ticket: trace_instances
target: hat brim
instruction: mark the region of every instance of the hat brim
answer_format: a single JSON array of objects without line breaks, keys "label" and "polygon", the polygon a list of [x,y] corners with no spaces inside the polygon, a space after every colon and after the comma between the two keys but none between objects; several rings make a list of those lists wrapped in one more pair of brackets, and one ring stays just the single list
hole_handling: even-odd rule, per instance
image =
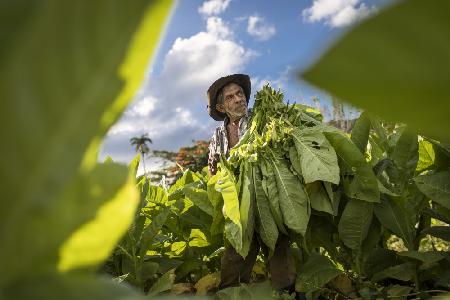
[{"label": "hat brim", "polygon": [[245,74],[234,74],[228,76],[222,77],[216,80],[209,88],[207,92],[208,100],[208,113],[213,119],[217,121],[221,121],[225,119],[226,114],[221,112],[216,109],[217,99],[218,94],[223,87],[229,83],[233,83],[237,84],[242,87],[243,90],[246,97],[247,105],[250,99],[251,89],[251,84],[250,77]]}]

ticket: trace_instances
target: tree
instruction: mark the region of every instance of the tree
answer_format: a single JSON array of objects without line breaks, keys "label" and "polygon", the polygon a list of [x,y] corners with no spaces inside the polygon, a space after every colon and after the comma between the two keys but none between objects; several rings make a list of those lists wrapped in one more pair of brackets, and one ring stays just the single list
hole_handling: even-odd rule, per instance
[{"label": "tree", "polygon": [[139,137],[132,137],[130,140],[131,145],[135,147],[135,151],[141,153],[144,171],[144,174],[146,174],[145,159],[145,154],[149,152],[149,148],[147,144],[148,143],[152,143],[152,140],[149,138],[147,133],[143,134]]}]

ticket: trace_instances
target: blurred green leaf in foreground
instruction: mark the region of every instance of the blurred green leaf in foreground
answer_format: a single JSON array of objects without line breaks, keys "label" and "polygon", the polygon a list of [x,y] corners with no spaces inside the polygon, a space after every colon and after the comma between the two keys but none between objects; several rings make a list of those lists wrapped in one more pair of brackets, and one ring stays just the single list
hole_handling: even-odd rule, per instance
[{"label": "blurred green leaf in foreground", "polygon": [[303,76],[308,81],[342,99],[391,121],[403,121],[420,130],[422,134],[446,142],[450,142],[450,92],[450,1],[433,1],[411,0],[409,1],[399,1],[354,28],[325,53]]},{"label": "blurred green leaf in foreground", "polygon": [[[112,124],[116,121],[139,87],[150,59],[154,53],[173,3],[165,0],[109,1],[70,1],[47,0],[43,1],[1,1],[0,7],[0,96],[2,100],[0,112],[0,133],[4,144],[0,151],[0,179],[2,183],[0,218],[0,263],[2,270],[0,277],[0,297],[19,299],[28,295],[46,299],[61,298],[72,289],[82,290],[83,298],[100,299],[108,293],[107,282],[102,282],[96,292],[96,278],[91,275],[110,253],[133,219],[139,196],[135,186],[134,170],[109,162],[97,164],[97,154],[101,140]],[[76,278],[72,274],[60,275],[76,271]]]}]

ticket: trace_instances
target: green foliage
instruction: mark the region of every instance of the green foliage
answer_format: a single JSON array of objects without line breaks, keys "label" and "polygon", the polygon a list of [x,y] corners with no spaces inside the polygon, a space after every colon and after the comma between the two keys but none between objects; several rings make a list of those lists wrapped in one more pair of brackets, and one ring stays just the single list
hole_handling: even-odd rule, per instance
[{"label": "green foliage", "polygon": [[415,177],[414,179],[420,191],[424,193],[427,197],[448,209],[450,209],[450,172],[440,172],[433,174],[428,174]]},{"label": "green foliage", "polygon": [[238,252],[244,257],[246,257],[250,249],[251,244],[253,239],[254,228],[255,212],[255,204],[256,196],[254,192],[253,181],[253,172],[252,167],[248,162],[242,165],[241,175],[240,192],[240,200],[239,205],[240,215],[240,219],[242,226],[242,230],[243,234],[242,239],[242,251]]},{"label": "green foliage", "polygon": [[300,158],[300,169],[306,171],[302,173],[305,183],[310,183],[318,180],[331,182],[338,185],[340,180],[339,175],[339,169],[337,161],[337,157],[333,147],[331,145],[326,138],[323,133],[313,128],[309,128],[301,130],[297,128],[292,131],[294,143],[297,150],[297,154]]},{"label": "green foliage", "polygon": [[232,287],[224,289],[220,291],[216,294],[217,299],[224,300],[229,300],[250,299],[254,300],[263,299],[274,299],[272,296],[273,292],[269,282],[265,281],[267,282],[258,283],[251,286],[244,284],[238,287]]},{"label": "green foliage", "polygon": [[82,299],[97,299],[101,300],[118,299],[122,300],[129,299],[141,300],[146,299],[142,295],[126,286],[113,281],[109,278],[93,275],[95,274],[81,274],[59,275],[54,274],[32,278],[24,279],[20,283],[16,282],[2,290],[2,296],[5,299],[15,299],[19,300],[36,299],[54,300],[63,299],[75,300]]},{"label": "green foliage", "polygon": [[[448,142],[450,137],[444,128],[449,127],[448,114],[450,110],[447,102],[448,68],[443,67],[442,62],[448,62],[449,45],[448,20],[442,12],[449,9],[448,3],[431,6],[417,0],[409,0],[394,4],[350,31],[303,75],[306,79],[338,97],[392,121],[404,121],[424,134]],[[405,125],[384,123],[365,111],[356,122],[351,135],[352,140],[373,168],[376,179],[371,185],[378,185],[379,194],[373,193],[371,199],[362,199],[361,195],[350,193],[349,185],[359,179],[361,174],[349,173],[356,177],[344,181],[344,196],[373,202],[374,217],[369,230],[380,228],[382,234],[369,234],[362,244],[363,252],[344,235],[343,243],[354,251],[339,249],[335,258],[358,273],[372,276],[372,280],[383,283],[392,279],[413,283],[416,291],[425,288],[433,288],[446,285],[430,279],[444,273],[446,262],[441,253],[419,251],[423,241],[428,240],[427,233],[448,240],[448,226],[433,226],[433,217],[448,224],[447,211],[449,207],[448,194],[450,178],[448,174],[450,166],[448,146],[433,139],[419,136]],[[393,251],[386,252],[387,242],[394,237],[400,238],[408,250],[395,257]],[[340,233],[345,220],[350,220],[346,215],[347,206],[356,200],[350,199],[340,199],[348,203],[340,218],[339,227]],[[339,152],[337,146],[332,143],[340,159],[341,174],[349,170],[342,162],[341,155],[349,154],[351,150]],[[368,223],[354,225],[361,234],[368,228]],[[394,286],[386,292],[393,295],[404,288]],[[424,99],[428,100],[426,110],[421,109]],[[364,215],[368,211],[360,209],[360,214]],[[384,268],[377,269],[377,263]],[[331,247],[326,242],[323,247]]]},{"label": "green foliage", "polygon": [[169,290],[172,288],[175,278],[174,270],[172,269],[167,272],[163,275],[153,284],[148,293],[148,295],[153,296],[165,291]]},{"label": "green foliage", "polygon": [[354,199],[350,199],[347,204],[341,216],[338,229],[340,238],[347,247],[354,250],[359,250],[367,236],[372,221],[373,211],[373,204],[371,203]]},{"label": "green foliage", "polygon": [[[448,142],[449,112],[447,89],[450,77],[448,72],[449,52],[449,19],[442,13],[450,8],[448,3],[441,3],[431,7],[420,0],[409,0],[396,3],[365,21],[350,31],[307,71],[303,75],[307,80],[340,98],[391,121],[405,121],[410,125],[386,123],[366,111],[361,114],[351,133],[351,144],[346,140],[345,135],[336,131],[324,133],[337,153],[339,162],[342,186],[333,187],[333,196],[340,200],[335,220],[320,220],[316,217],[312,217],[317,228],[312,228],[304,243],[308,248],[320,246],[336,261],[353,274],[361,296],[369,299],[384,295],[394,296],[411,292],[411,287],[392,285],[393,280],[405,281],[405,285],[413,285],[416,292],[425,289],[448,287],[445,270],[449,257],[448,253],[422,250],[425,242],[431,251],[444,242],[448,248],[449,216],[450,151],[447,144],[417,134],[413,127],[422,134]],[[389,250],[394,239],[405,245],[408,251],[398,252]],[[294,169],[299,169],[299,164],[291,159]],[[357,203],[363,207],[350,209]],[[365,278],[371,278],[371,283],[364,282]],[[336,240],[336,224],[339,235]],[[348,231],[343,232],[344,224]]]},{"label": "green foliage", "polygon": [[343,177],[343,181],[345,192],[348,197],[370,202],[379,202],[379,190],[377,180],[371,167],[366,161],[364,156],[355,144],[342,132],[332,129],[324,133],[334,148],[339,158],[339,165],[341,174]]},{"label": "green foliage", "polygon": [[108,3],[74,2],[66,3],[48,0],[30,3],[21,1],[16,3],[2,2],[0,6],[3,15],[9,17],[1,22],[0,87],[2,99],[6,99],[0,111],[0,135],[11,144],[1,150],[2,209],[0,213],[0,263],[4,272],[0,279],[0,294],[16,299],[107,298],[119,298],[137,295],[127,288],[108,283],[93,276],[96,269],[108,256],[131,222],[138,202],[138,194],[134,184],[134,174],[125,167],[108,161],[102,164],[97,164],[97,153],[102,138],[132,98],[142,81],[147,63],[155,49],[163,26],[173,1],[145,1]]},{"label": "green foliage", "polygon": [[[267,86],[257,92],[250,128],[241,140],[231,151],[228,160],[222,159],[218,182],[226,183],[223,187],[216,186],[223,196],[231,198],[235,212],[233,222],[229,211],[228,221],[229,227],[225,226],[225,236],[244,258],[249,237],[244,236],[242,206],[247,214],[249,199],[255,198],[256,230],[268,248],[274,250],[278,232],[289,233],[305,255],[297,279],[297,290],[312,292],[321,288],[332,278],[341,272],[327,265],[323,274],[315,274],[313,280],[304,274],[308,269],[308,253],[315,253],[319,248],[335,263],[341,265],[344,272],[352,273],[357,283],[364,282],[364,278],[373,277],[373,284],[391,279],[414,282],[417,291],[429,277],[443,269],[435,266],[443,257],[431,252],[418,252],[422,240],[427,233],[446,237],[447,230],[443,228],[431,229],[430,216],[426,211],[436,212],[429,200],[445,207],[448,171],[435,172],[436,167],[443,171],[450,166],[445,159],[441,159],[439,165],[431,158],[430,151],[436,148],[446,157],[448,151],[437,142],[432,143],[412,132],[405,125],[384,123],[378,118],[364,112],[356,122],[350,138],[345,132],[320,124],[320,117],[304,106],[282,104],[283,95]],[[395,235],[401,239],[412,254],[408,256],[404,253],[397,257],[395,252],[382,252],[390,247],[385,241]],[[250,192],[255,196],[248,197],[248,165],[253,169]],[[377,263],[384,268],[373,268]],[[307,287],[312,281],[315,287]],[[429,288],[435,287],[427,281]],[[320,259],[329,260],[317,254]],[[238,208],[242,213],[237,217]],[[317,265],[311,263],[312,270]]]},{"label": "green foliage", "polygon": [[223,162],[218,179],[215,185],[215,189],[222,194],[224,202],[223,207],[223,214],[225,218],[225,234],[228,240],[235,249],[242,255],[242,246],[243,233],[239,206],[238,191],[236,187],[236,181],[233,173],[226,166]]},{"label": "green foliage", "polygon": [[393,266],[379,272],[373,275],[372,280],[376,282],[377,281],[388,278],[392,278],[404,281],[409,281],[413,279],[414,278],[415,270],[415,265],[412,263],[404,263],[402,264]]},{"label": "green foliage", "polygon": [[367,144],[369,139],[369,135],[371,127],[371,122],[369,114],[366,112],[362,112],[360,116],[356,121],[354,126],[351,132],[351,138],[352,142],[356,145],[363,154],[366,152]]},{"label": "green foliage", "polygon": [[414,224],[408,219],[408,216],[404,208],[399,205],[395,199],[384,197],[382,202],[376,206],[374,211],[379,221],[387,228],[395,234],[400,237],[404,240],[408,249],[413,249],[414,238],[415,234]]},{"label": "green foliage", "polygon": [[209,200],[207,191],[200,186],[199,185],[203,184],[201,182],[195,182],[188,185],[186,185],[182,188],[183,192],[190,201],[191,201],[203,211],[208,214],[208,215],[213,216],[213,209],[214,209],[212,204]]},{"label": "green foliage", "polygon": [[[169,188],[154,186],[145,178],[140,179],[141,206],[133,225],[109,262],[111,273],[150,294],[167,290],[176,282],[195,281],[206,274],[214,273],[220,268],[219,257],[225,238],[243,257],[247,255],[253,232],[257,233],[270,250],[274,252],[279,233],[289,234],[298,246],[291,250],[297,255],[298,272],[295,288],[315,298],[336,293],[354,296],[357,290],[362,295],[396,294],[400,290],[405,291],[402,286],[394,288],[391,280],[401,280],[419,290],[425,287],[430,289],[445,286],[445,279],[438,277],[448,266],[449,254],[443,251],[423,251],[422,243],[431,235],[447,238],[450,213],[441,205],[445,195],[445,179],[430,177],[447,173],[445,160],[428,162],[426,168],[417,168],[418,163],[427,159],[429,151],[420,152],[420,141],[428,140],[412,133],[403,125],[390,125],[364,112],[357,121],[350,138],[342,131],[320,124],[318,115],[304,115],[307,109],[278,103],[282,95],[265,86],[258,94],[260,101],[270,101],[264,119],[256,108],[249,132],[231,152],[231,156],[221,161],[219,172],[213,176],[188,170]],[[323,179],[327,170],[336,170],[339,177],[338,184],[319,179],[305,184],[306,173],[317,165],[324,171],[313,173]],[[252,293],[246,285],[217,293],[217,297],[251,297]],[[394,237],[406,245],[407,251],[400,252],[392,251],[389,243]],[[419,180],[426,181],[432,192],[417,187]],[[323,159],[330,152],[335,154],[334,165]],[[434,141],[428,144],[447,155],[438,142]],[[320,154],[314,146],[328,150]],[[302,156],[306,156],[308,163],[302,165]],[[440,219],[440,223],[432,222],[432,218]],[[276,120],[272,119],[268,113],[274,113]],[[261,127],[258,122],[270,123]],[[278,111],[272,110],[272,106],[278,106]]]},{"label": "green foliage", "polygon": [[279,235],[276,223],[271,213],[269,202],[268,198],[263,189],[261,175],[259,168],[255,165],[253,168],[253,183],[254,191],[256,199],[255,198],[257,212],[256,215],[257,218],[256,223],[256,230],[259,234],[262,240],[272,251],[275,249],[275,245]]},{"label": "green foliage", "polygon": [[321,288],[331,280],[343,272],[337,268],[327,257],[319,254],[312,254],[306,262],[302,267],[297,276],[296,287],[296,291],[307,292],[311,292]]},{"label": "green foliage", "polygon": [[[288,235],[288,230],[305,236],[311,211],[310,199],[305,183],[324,182],[324,187],[332,183],[338,184],[341,180],[336,153],[324,134],[325,127],[320,126],[321,116],[314,109],[301,105],[287,105],[282,102],[283,94],[274,90],[268,86],[264,86],[262,90],[257,92],[250,127],[238,144],[230,152],[230,159],[221,161],[219,182],[227,182],[227,188],[232,190],[232,195],[222,187],[216,186],[226,200],[224,208],[226,218],[230,220],[225,227],[226,237],[242,256],[246,255],[246,246],[251,240],[250,234],[241,234],[240,225],[244,233],[248,227],[242,213],[242,206],[247,215],[249,200],[257,199],[256,211],[256,226],[264,241],[270,249],[274,249],[278,231]],[[327,192],[321,194],[319,190],[312,185],[311,193],[317,201],[314,206],[323,211],[333,212]],[[241,218],[232,218],[230,207],[239,207],[241,211]],[[227,198],[233,200],[233,206],[227,206]],[[248,184],[252,187],[247,189]]]},{"label": "green foliage", "polygon": [[[219,259],[215,252],[223,246],[223,238],[210,230],[213,220],[213,215],[204,211],[206,206],[211,214],[214,205],[209,200],[207,188],[212,184],[206,174],[194,173],[187,169],[181,177],[168,189],[152,185],[147,177],[142,177],[138,186],[141,191],[141,206],[136,215],[133,223],[125,237],[119,244],[103,269],[117,278],[127,275],[124,280],[150,295],[154,295],[171,289],[175,281],[195,281],[207,273],[216,272],[219,267]],[[213,200],[215,198],[223,203],[223,199],[218,199],[216,194],[210,191]],[[216,231],[222,232],[224,231],[217,227]]]},{"label": "green foliage", "polygon": [[279,201],[284,223],[287,227],[298,233],[304,234],[309,220],[310,209],[309,204],[309,199],[300,181],[288,168],[288,166],[284,160],[275,158],[273,162],[273,168],[279,196]]}]

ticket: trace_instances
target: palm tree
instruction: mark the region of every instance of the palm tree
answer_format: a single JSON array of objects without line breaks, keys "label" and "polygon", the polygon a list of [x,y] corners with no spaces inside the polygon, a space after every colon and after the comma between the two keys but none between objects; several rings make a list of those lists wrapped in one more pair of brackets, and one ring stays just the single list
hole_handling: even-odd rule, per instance
[{"label": "palm tree", "polygon": [[144,175],[146,174],[145,161],[145,154],[149,152],[149,148],[147,144],[148,143],[152,143],[152,140],[149,138],[147,133],[143,134],[139,137],[132,137],[130,140],[131,145],[135,147],[135,151],[141,153],[143,163],[144,171]]}]

